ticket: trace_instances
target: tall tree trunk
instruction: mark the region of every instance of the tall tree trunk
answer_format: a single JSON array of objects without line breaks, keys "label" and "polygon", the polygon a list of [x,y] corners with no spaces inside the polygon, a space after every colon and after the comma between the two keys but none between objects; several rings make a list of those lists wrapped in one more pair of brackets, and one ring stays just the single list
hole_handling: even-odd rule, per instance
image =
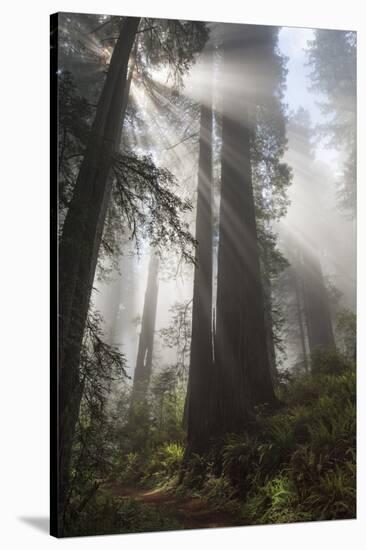
[{"label": "tall tree trunk", "polygon": [[59,418],[58,437],[59,477],[59,519],[61,531],[69,477],[69,469],[75,425],[77,420],[83,389],[79,371],[79,358],[103,229],[111,191],[111,179],[109,173],[113,157],[117,148],[124,117],[127,72],[129,58],[140,19],[136,18],[126,18],[122,22],[120,36],[116,44],[91,131],[87,148],[79,172],[72,200],[64,223],[62,236],[59,247],[59,391],[58,396]]},{"label": "tall tree trunk", "polygon": [[272,287],[270,277],[266,274],[264,268],[263,273],[263,280],[264,302],[264,315],[266,338],[267,345],[269,366],[272,380],[274,384],[277,377],[276,356],[274,340],[273,328],[272,305]]},{"label": "tall tree trunk", "polygon": [[151,375],[152,367],[153,349],[156,317],[158,294],[158,282],[159,258],[152,251],[149,264],[147,284],[145,295],[142,321],[136,365],[134,373],[132,400],[132,404],[137,401],[141,402],[146,396]]},{"label": "tall tree trunk", "polygon": [[272,285],[269,270],[269,252],[265,241],[262,246],[262,263],[260,261],[263,284],[264,310],[264,317],[266,338],[268,355],[269,366],[272,380],[274,384],[277,378],[276,355],[275,349],[273,324],[272,307]]},{"label": "tall tree trunk", "polygon": [[135,342],[136,336],[132,321],[137,316],[137,305],[136,301],[137,285],[135,269],[135,256],[124,256],[123,270],[121,276],[120,300],[121,306],[116,320],[114,336],[114,344],[121,344],[123,341],[126,358],[128,358],[135,355]]},{"label": "tall tree trunk", "polygon": [[329,300],[323,276],[318,253],[316,249],[311,250],[307,247],[303,252],[304,297],[307,326],[308,332],[309,348],[311,353],[317,349],[330,350],[335,350],[335,343],[332,326]]},{"label": "tall tree trunk", "polygon": [[193,292],[191,349],[187,401],[187,436],[189,452],[203,452],[207,447],[210,434],[210,428],[209,424],[212,418],[210,406],[213,362],[212,349],[212,281],[213,251],[212,216],[212,86],[206,104],[201,103],[200,117],[199,165],[198,172],[196,222],[196,234],[197,246],[196,250]]},{"label": "tall tree trunk", "polygon": [[121,342],[120,340],[116,342],[116,338],[120,337],[121,333],[117,333],[117,325],[123,298],[122,299],[123,283],[122,274],[116,272],[115,279],[108,282],[108,285],[102,295],[103,304],[103,308],[101,308],[101,312],[106,322],[105,341],[110,345],[114,345]]},{"label": "tall tree trunk", "polygon": [[[221,191],[218,268],[215,355],[218,365],[218,421],[217,429],[220,433],[241,431],[250,414],[251,405],[267,402],[273,403],[275,399],[269,366],[264,315],[264,303],[259,260],[254,200],[251,176],[250,145],[252,130],[248,103],[245,99],[245,81],[242,75],[245,74],[245,49],[235,44],[233,48],[224,48],[224,62],[228,68],[234,63],[237,71],[242,68],[238,75],[238,81],[225,92],[223,99]],[[247,28],[242,31],[244,43],[246,39],[245,33],[249,32]]]},{"label": "tall tree trunk", "polygon": [[300,338],[301,350],[303,361],[304,366],[306,371],[308,371],[308,363],[306,349],[306,343],[304,326],[303,309],[301,299],[301,290],[299,286],[299,277],[297,273],[295,268],[291,268],[292,270],[292,276],[295,293],[296,314],[298,319]]}]

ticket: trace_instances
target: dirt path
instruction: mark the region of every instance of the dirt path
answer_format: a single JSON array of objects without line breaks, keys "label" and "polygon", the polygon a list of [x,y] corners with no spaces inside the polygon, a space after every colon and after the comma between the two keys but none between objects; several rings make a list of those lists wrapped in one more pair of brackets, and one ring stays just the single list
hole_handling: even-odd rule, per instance
[{"label": "dirt path", "polygon": [[156,507],[162,516],[173,518],[185,529],[228,527],[240,525],[237,519],[227,512],[223,511],[217,511],[209,508],[207,503],[198,498],[192,497],[182,497],[176,496],[173,492],[163,489],[149,490],[133,487],[127,487],[114,482],[105,486],[113,495],[127,498],[139,501],[147,505]]}]

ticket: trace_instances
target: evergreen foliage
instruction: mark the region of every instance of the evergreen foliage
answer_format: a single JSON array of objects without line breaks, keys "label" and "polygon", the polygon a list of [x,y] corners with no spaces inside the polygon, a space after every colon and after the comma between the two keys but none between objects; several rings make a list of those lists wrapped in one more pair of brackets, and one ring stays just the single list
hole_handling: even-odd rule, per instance
[{"label": "evergreen foliage", "polygon": [[308,47],[309,64],[312,69],[311,75],[313,89],[324,94],[324,100],[320,103],[322,111],[328,120],[324,123],[318,125],[319,135],[326,139],[329,145],[343,152],[345,157],[342,173],[339,179],[339,195],[340,205],[350,217],[354,217],[356,210],[356,148],[357,144],[356,121],[356,87],[357,83],[356,70],[356,56],[357,42],[356,33],[351,31],[315,30],[315,39],[309,42]]}]

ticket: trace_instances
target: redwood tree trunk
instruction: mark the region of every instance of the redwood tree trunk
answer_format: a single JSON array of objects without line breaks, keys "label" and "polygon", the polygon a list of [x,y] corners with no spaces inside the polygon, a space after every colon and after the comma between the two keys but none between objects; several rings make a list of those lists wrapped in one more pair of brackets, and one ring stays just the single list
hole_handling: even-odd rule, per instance
[{"label": "redwood tree trunk", "polygon": [[152,251],[149,266],[147,284],[144,302],[141,331],[139,339],[139,344],[133,384],[132,403],[136,400],[140,401],[145,398],[150,380],[152,369],[152,362],[156,315],[158,295],[158,281],[159,259]]},{"label": "redwood tree trunk", "polygon": [[292,268],[292,274],[293,282],[295,293],[296,313],[298,321],[299,327],[299,332],[301,348],[301,351],[303,359],[303,363],[306,371],[308,371],[308,363],[306,349],[306,344],[304,327],[303,310],[301,300],[301,294],[299,286],[300,283],[298,274],[295,268]]},{"label": "redwood tree trunk", "polygon": [[246,421],[250,415],[251,406],[260,403],[273,403],[275,399],[271,377],[268,356],[264,315],[264,302],[260,268],[251,172],[250,149],[252,130],[250,106],[245,97],[245,48],[240,45],[241,40],[246,41],[247,26],[238,42],[224,49],[224,61],[230,69],[230,63],[242,68],[237,77],[237,82],[226,91],[223,100],[221,192],[218,267],[215,355],[218,365],[217,389],[218,393],[218,414],[217,431],[222,433],[242,431]]},{"label": "redwood tree trunk", "polygon": [[139,23],[139,18],[126,18],[122,22],[120,36],[116,44],[91,131],[87,148],[79,172],[72,200],[64,223],[62,236],[59,247],[59,392],[58,396],[59,418],[58,438],[59,478],[59,519],[61,532],[65,501],[68,487],[70,459],[75,427],[78,416],[83,387],[79,371],[79,358],[100,245],[111,189],[111,179],[109,173],[113,157],[117,148],[120,131],[124,118],[126,83],[129,58]]},{"label": "redwood tree trunk", "polygon": [[318,254],[316,249],[312,250],[306,249],[303,253],[304,294],[305,309],[308,333],[309,347],[311,353],[317,349],[330,350],[335,350],[335,344],[332,325],[329,301]]},{"label": "redwood tree trunk", "polygon": [[201,104],[200,119],[199,163],[197,193],[196,226],[196,238],[197,242],[193,292],[191,352],[187,398],[187,436],[189,452],[203,452],[207,447],[210,434],[210,422],[212,418],[210,403],[211,396],[213,367],[212,340],[212,276],[213,254],[212,212],[212,88],[208,100],[208,106]]}]

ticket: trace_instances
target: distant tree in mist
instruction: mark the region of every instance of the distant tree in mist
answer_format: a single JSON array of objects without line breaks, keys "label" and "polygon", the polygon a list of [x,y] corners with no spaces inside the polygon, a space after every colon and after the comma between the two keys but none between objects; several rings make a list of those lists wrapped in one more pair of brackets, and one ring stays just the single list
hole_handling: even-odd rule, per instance
[{"label": "distant tree in mist", "polygon": [[[289,121],[289,139],[294,178],[292,191],[294,198],[290,221],[292,234],[282,230],[282,236],[290,265],[291,278],[285,275],[287,283],[286,292],[292,293],[293,302],[291,317],[297,319],[296,324],[299,330],[302,360],[306,364],[305,353],[314,351],[319,348],[330,350],[335,349],[330,298],[321,263],[321,253],[326,245],[327,225],[328,220],[326,214],[325,203],[327,199],[326,190],[326,183],[316,163],[311,138],[311,129],[309,113],[301,107],[298,112],[293,113]],[[303,342],[306,333],[306,343]]]},{"label": "distant tree in mist", "polygon": [[152,249],[149,264],[147,282],[143,310],[136,363],[134,374],[131,406],[133,407],[134,401],[143,401],[146,397],[147,392],[152,372],[152,367],[154,344],[155,328],[158,294],[158,285],[159,259]]},{"label": "distant tree in mist", "polygon": [[326,350],[331,350],[335,349],[335,344],[333,332],[329,298],[320,262],[318,255],[312,250],[304,249],[302,258],[303,262],[302,270],[303,270],[305,307],[306,324],[307,324],[310,353],[319,348]]},{"label": "distant tree in mist", "polygon": [[312,69],[310,76],[313,90],[325,96],[320,103],[322,113],[326,116],[326,121],[318,126],[318,130],[321,136],[326,138],[330,146],[335,147],[344,157],[342,174],[339,178],[339,194],[340,204],[350,215],[354,216],[356,209],[356,149],[357,145],[356,92],[356,55],[357,49],[356,32],[318,29],[315,33],[315,39],[308,42],[308,52],[309,64]]}]

